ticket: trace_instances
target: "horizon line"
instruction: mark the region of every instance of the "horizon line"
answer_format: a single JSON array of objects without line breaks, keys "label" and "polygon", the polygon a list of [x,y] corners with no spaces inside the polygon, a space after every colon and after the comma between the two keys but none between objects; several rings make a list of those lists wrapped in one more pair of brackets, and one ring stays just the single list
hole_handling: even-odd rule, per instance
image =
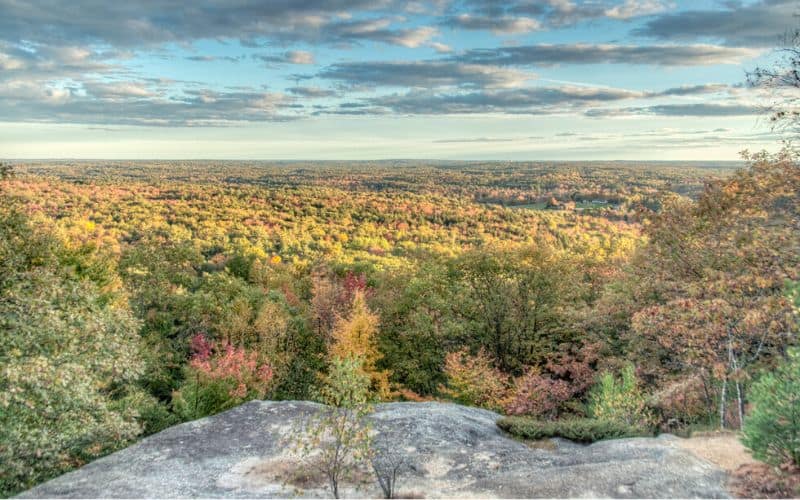
[{"label": "horizon line", "polygon": [[295,162],[348,162],[357,163],[380,162],[493,162],[516,163],[544,162],[587,163],[611,162],[624,163],[639,162],[662,163],[746,163],[746,160],[724,160],[704,159],[688,160],[640,159],[595,159],[591,160],[579,159],[550,159],[546,158],[523,160],[518,159],[486,158],[479,159],[459,158],[385,158],[363,159],[320,159],[298,158],[287,159],[269,158],[137,158],[87,157],[18,157],[14,158],[0,158],[0,162],[47,161],[79,161],[83,162],[96,161],[141,162],[174,161],[199,162],[276,162],[280,163]]}]

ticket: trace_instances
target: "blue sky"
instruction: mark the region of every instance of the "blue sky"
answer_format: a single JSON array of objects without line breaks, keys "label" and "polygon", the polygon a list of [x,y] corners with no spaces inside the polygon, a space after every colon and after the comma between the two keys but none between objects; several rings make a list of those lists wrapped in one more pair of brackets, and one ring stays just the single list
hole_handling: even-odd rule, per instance
[{"label": "blue sky", "polygon": [[0,0],[0,157],[325,159],[433,158],[534,160],[539,159],[627,159],[732,160],[745,148],[775,147],[778,136],[770,131],[762,115],[774,95],[744,85],[746,71],[771,62],[782,34],[797,27],[798,0],[713,1],[643,0],[445,0],[402,2],[391,0],[260,0],[40,1]]}]

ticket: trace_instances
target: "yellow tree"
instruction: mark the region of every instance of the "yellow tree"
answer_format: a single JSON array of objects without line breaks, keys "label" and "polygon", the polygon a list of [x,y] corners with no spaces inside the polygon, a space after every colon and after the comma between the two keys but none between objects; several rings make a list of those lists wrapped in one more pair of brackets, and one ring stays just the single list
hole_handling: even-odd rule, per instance
[{"label": "yellow tree", "polygon": [[371,389],[380,399],[387,399],[391,395],[388,378],[390,372],[377,369],[377,363],[382,356],[378,349],[377,338],[379,319],[368,307],[363,292],[355,291],[352,306],[349,316],[337,319],[332,334],[332,343],[329,350],[331,357],[335,359],[356,358],[361,362],[361,370],[370,377]]}]

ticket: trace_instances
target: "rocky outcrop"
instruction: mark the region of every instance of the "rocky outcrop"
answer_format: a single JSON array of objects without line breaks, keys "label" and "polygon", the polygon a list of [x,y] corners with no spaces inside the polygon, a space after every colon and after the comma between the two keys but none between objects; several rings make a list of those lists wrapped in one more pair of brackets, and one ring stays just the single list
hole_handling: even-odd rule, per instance
[{"label": "rocky outcrop", "polygon": [[[378,405],[372,417],[376,441],[408,463],[398,479],[400,494],[418,497],[726,497],[724,472],[675,445],[677,437],[668,436],[612,440],[585,446],[558,439],[532,446],[509,437],[494,425],[500,415],[484,410],[443,403],[390,403]],[[323,476],[300,457],[290,443],[308,417],[320,409],[315,403],[254,401],[218,415],[179,425],[149,437],[132,446],[27,491],[21,497],[319,497],[330,496]],[[373,477],[366,471],[346,484],[341,495],[351,497],[379,497],[382,493]]]}]

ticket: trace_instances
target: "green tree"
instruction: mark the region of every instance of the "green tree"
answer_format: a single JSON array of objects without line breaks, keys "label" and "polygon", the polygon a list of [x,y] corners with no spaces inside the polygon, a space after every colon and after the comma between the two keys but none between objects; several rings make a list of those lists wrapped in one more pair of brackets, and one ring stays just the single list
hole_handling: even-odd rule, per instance
[{"label": "green tree", "polygon": [[525,365],[541,365],[560,343],[567,342],[571,336],[569,310],[578,308],[583,284],[576,273],[578,266],[564,255],[545,245],[538,245],[517,250],[483,249],[467,253],[456,262],[456,276],[464,283],[466,294],[461,306],[462,313],[473,329],[474,337],[466,341],[478,341],[476,348],[485,347],[492,355],[502,371],[521,375]]},{"label": "green tree", "polygon": [[431,259],[420,263],[419,268],[404,272],[394,271],[386,273],[374,299],[381,314],[380,347],[385,356],[379,361],[379,367],[391,370],[392,381],[419,395],[434,395],[447,380],[443,370],[447,349],[456,349],[466,324],[457,313],[454,298],[459,297],[462,291],[448,273],[445,265]]},{"label": "green tree", "polygon": [[[777,465],[789,462],[800,467],[800,349],[793,348],[788,350],[786,358],[774,371],[767,371],[754,383],[750,393],[750,399],[753,409],[745,419],[742,438],[742,442],[753,452],[755,457]],[[787,295],[793,303],[796,322],[800,325],[800,281],[787,285]]]},{"label": "green tree", "polygon": [[1,180],[7,179],[13,176],[13,167],[12,165],[0,162],[0,180]]},{"label": "green tree", "polygon": [[753,385],[750,392],[750,399],[753,409],[745,419],[742,438],[743,444],[752,451],[756,458],[778,465],[789,463],[800,467],[800,349],[794,348],[789,350],[786,360],[773,371],[765,372]]},{"label": "green tree", "polygon": [[139,325],[120,296],[114,300],[94,282],[76,275],[73,269],[62,267],[60,261],[68,250],[41,228],[37,228],[12,207],[2,202],[0,209],[0,330],[3,334],[0,352],[0,495],[9,495],[124,445],[142,431],[138,409],[152,403],[151,399],[136,397],[135,382],[143,370],[137,331]]}]

